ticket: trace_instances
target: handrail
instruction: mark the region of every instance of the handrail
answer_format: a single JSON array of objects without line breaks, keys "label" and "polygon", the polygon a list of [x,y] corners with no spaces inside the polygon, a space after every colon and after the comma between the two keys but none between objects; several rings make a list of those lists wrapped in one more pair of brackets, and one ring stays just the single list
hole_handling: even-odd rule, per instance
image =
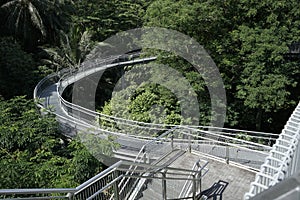
[{"label": "handrail", "polygon": [[[201,136],[195,136],[191,135],[192,137],[199,138],[198,140],[194,140],[195,142],[198,141],[197,143],[202,143],[206,141],[210,141],[216,144],[221,145],[227,146],[228,144],[228,142],[218,141]],[[93,127],[93,128],[108,134],[123,135],[125,134],[121,133],[118,133],[114,131],[109,131],[104,129],[98,128],[100,127],[95,127],[91,125],[88,126],[86,125],[89,128]],[[256,151],[250,148],[246,145],[241,145],[231,144],[230,146],[240,149],[244,149],[248,151],[251,151],[261,153],[260,151]],[[81,122],[77,120],[77,119],[70,116],[68,117],[74,118],[72,119],[76,121],[76,123],[77,123]],[[199,139],[203,139],[205,141],[200,140],[199,142]],[[187,135],[186,133],[183,134]],[[176,140],[176,139],[177,138],[173,139]],[[192,139],[191,141],[193,141]]]},{"label": "handrail", "polygon": [[[172,127],[173,126],[182,126],[182,125],[160,124],[148,123],[125,119],[113,116],[107,115],[93,111],[90,110],[75,104],[70,103],[64,100],[61,96],[59,89],[58,90],[58,92],[60,101],[64,103],[65,104],[72,106],[72,109],[76,109],[75,108],[84,113],[95,117],[98,116],[99,116],[99,118],[107,120],[112,122],[116,120],[119,122],[117,123],[133,126],[132,124],[136,124],[143,125],[143,126],[139,126],[139,128],[144,128],[144,126],[151,126],[151,127],[147,127],[147,128],[159,130],[166,130],[165,127],[166,126]],[[258,134],[272,136],[276,136],[275,134],[267,133],[254,132],[249,131],[237,130],[238,131],[242,131],[248,133]],[[213,127],[203,126],[197,126],[200,128],[211,128],[216,129],[218,128]],[[59,88],[62,82],[64,77],[62,77],[59,81],[58,87]],[[229,130],[233,131],[235,129],[218,129],[220,130]],[[259,138],[260,139],[265,139],[261,136],[257,138]],[[161,127],[159,129],[155,128],[152,127]],[[254,137],[255,139],[255,135],[250,137]],[[266,138],[269,140],[270,140],[270,138]]]},{"label": "handrail", "polygon": [[247,200],[279,182],[293,174],[298,170],[300,166],[300,162],[299,158],[300,154],[300,145],[299,141],[300,137],[300,101],[288,120],[281,133],[273,146],[271,151],[265,159],[264,165],[261,165],[260,171],[256,174],[255,181],[251,183],[250,190],[244,195],[244,199]]},{"label": "handrail", "polygon": [[76,188],[33,188],[29,189],[0,189],[0,195],[7,195],[16,194],[14,195],[21,194],[42,194],[59,193],[74,193],[76,190]]},{"label": "handrail", "polygon": [[[222,131],[226,129],[222,129],[214,127],[202,126],[198,126],[200,130],[195,127],[191,126],[181,125],[159,124],[147,123],[130,120],[125,119],[107,115],[93,111],[72,103],[68,102],[62,98],[61,93],[63,92],[63,88],[60,87],[63,81],[67,81],[72,78],[77,71],[73,69],[65,69],[60,72],[58,76],[52,75],[47,77],[51,80],[51,76],[59,79],[58,81],[57,88],[56,88],[59,101],[64,112],[68,115],[67,118],[73,119],[68,121],[72,123],[76,123],[86,127],[96,129],[94,130],[100,131],[106,134],[110,134],[118,136],[123,136],[125,135],[138,138],[136,135],[124,134],[124,131],[116,131],[115,129],[99,127],[95,126],[95,123],[90,121],[84,120],[79,115],[84,115],[89,116],[95,119],[99,116],[103,120],[108,120],[108,122],[117,122],[121,125],[134,128],[139,130],[162,131],[166,131],[171,128],[175,128],[183,130],[182,135],[183,135],[197,139],[193,141],[194,140],[189,139],[190,142],[196,143],[203,143],[204,141],[208,141],[213,142],[217,145],[230,146],[233,148],[242,149],[249,151],[258,152],[264,154],[263,151],[268,151],[269,147],[265,145],[261,145],[254,142],[248,141],[241,139],[235,138],[235,136],[227,135],[219,132],[215,133],[214,130],[218,130]],[[113,57],[101,62],[104,65],[108,63],[113,61],[117,57]],[[76,113],[67,113],[72,110],[78,112],[79,116],[76,115]],[[38,86],[42,86],[42,82],[46,82],[47,78],[45,78]],[[92,69],[88,65],[84,63],[85,68]],[[102,66],[98,62],[92,66]],[[76,70],[78,70],[82,72],[84,67]],[[181,138],[174,138],[175,141]],[[213,130],[211,131],[206,131],[206,129]],[[186,134],[184,130],[189,131]],[[35,94],[37,91],[35,89]],[[266,139],[269,141],[269,138]]]},{"label": "handrail", "polygon": [[[60,92],[58,92],[60,100],[65,104],[66,104],[73,107],[71,108],[74,109],[78,111],[82,111],[83,113],[88,114],[95,117],[99,116],[99,118],[104,119],[110,122],[114,122],[117,120],[119,124],[125,124],[134,127],[142,128],[146,129],[165,130],[169,130],[164,127],[169,127],[186,128],[195,130],[200,131],[204,131],[204,133],[215,135],[219,134],[223,134],[225,138],[232,138],[224,135],[227,133],[221,132],[217,132],[205,131],[200,129],[200,130],[196,128],[207,128],[223,130],[230,130],[241,131],[247,133],[249,133],[267,135],[266,138],[261,136],[255,136],[249,135],[249,137],[262,139],[275,140],[272,138],[267,137],[268,136],[278,136],[278,135],[270,133],[256,132],[241,130],[237,130],[233,129],[223,128],[204,126],[197,126],[181,125],[167,124],[151,123],[136,121],[108,115],[94,111],[88,109],[78,105],[70,103],[63,99],[59,93]],[[246,141],[237,138],[233,138],[233,140],[235,140]],[[144,126],[139,126],[135,124],[143,125]],[[153,128],[155,127],[161,127],[159,128]],[[148,126],[153,126],[151,127],[146,127]],[[254,144],[258,144],[256,143],[251,143]]]},{"label": "handrail", "polygon": [[81,186],[76,187],[76,193],[80,192],[80,191],[86,187],[90,186],[92,184],[98,180],[102,178],[103,178],[103,176],[112,171],[116,170],[116,168],[123,162],[121,161],[120,161],[116,163],[104,170],[97,175],[88,180],[80,185]]},{"label": "handrail", "polygon": [[[59,100],[63,103],[72,107],[72,109],[76,108],[80,109],[77,111],[86,111],[85,113],[87,114],[92,113],[93,115],[97,115],[114,120],[124,121],[123,123],[127,125],[128,125],[128,122],[133,122],[131,123],[149,126],[151,126],[150,129],[161,130],[168,130],[164,127],[168,126],[169,127],[176,127],[174,126],[181,127],[187,127],[185,126],[179,125],[175,125],[167,124],[169,125],[163,124],[157,124],[141,122],[130,120],[125,119],[107,115],[93,111],[87,109],[78,105],[70,103],[64,100],[61,96],[59,89],[61,82],[62,84],[62,80],[70,71],[72,75],[74,71],[74,69],[69,69],[65,70],[61,70],[64,72],[59,72],[59,73],[63,74],[59,80],[59,83],[57,87],[57,91],[59,96]],[[86,65],[87,62],[91,62],[91,61],[90,60],[81,64],[83,67],[79,68],[79,71],[82,71],[82,69],[89,69],[100,64],[105,64],[113,62],[115,60],[121,56],[110,56],[112,57],[105,58],[99,62],[96,58],[96,62],[92,62],[93,64],[89,65]],[[41,84],[50,78],[48,77],[55,76],[55,73],[54,75],[52,74],[42,79],[35,88],[34,92],[34,96],[36,99],[37,95],[37,90]],[[233,130],[235,129],[228,129],[222,128],[222,129],[214,127],[204,126],[198,126],[198,128],[208,128],[218,129],[222,131],[225,130]],[[271,135],[269,134],[267,133],[253,132],[241,130],[236,130],[237,131],[241,131],[249,133],[264,134]],[[140,53],[137,53],[132,55],[140,55]],[[138,126],[138,128],[145,128],[142,126]],[[161,128],[153,128],[153,126],[154,126],[159,127]],[[273,137],[275,135],[273,134],[272,134]],[[192,125],[191,128],[193,127]]]},{"label": "handrail", "polygon": [[[77,69],[65,69],[57,73],[51,74],[41,80],[34,89],[34,98],[37,100],[45,89],[52,84],[56,84],[56,90],[59,102],[61,107],[67,116],[62,116],[57,113],[57,117],[67,121],[74,125],[89,128],[94,128],[94,132],[102,132],[107,134],[111,134],[119,136],[127,136],[131,137],[132,135],[125,134],[121,131],[117,131],[113,129],[105,129],[102,127],[97,127],[94,122],[85,120],[79,117],[82,115],[91,117],[94,119],[98,118],[110,122],[116,122],[120,125],[124,125],[131,127],[138,128],[142,130],[148,130],[167,131],[157,138],[147,138],[148,142],[142,146],[135,159],[133,160],[137,163],[142,164],[143,159],[146,154],[146,147],[159,140],[165,139],[170,144],[175,141],[183,140],[184,136],[189,138],[187,141],[189,148],[196,150],[193,145],[196,143],[212,142],[220,147],[225,147],[229,146],[233,148],[242,149],[246,151],[258,153],[262,155],[266,155],[265,151],[269,151],[271,149],[269,146],[237,138],[236,137],[239,132],[247,133],[250,138],[263,139],[270,142],[277,135],[270,133],[264,133],[252,131],[237,130],[233,129],[204,126],[175,125],[167,124],[158,124],[141,122],[103,114],[99,113],[69,102],[62,98],[62,94],[67,85],[76,80],[76,74],[86,75],[86,72],[90,73],[101,70],[121,64],[131,63],[134,61],[128,61],[116,63],[111,63],[117,60],[119,56],[113,56],[104,60],[89,61],[82,63],[81,68]],[[129,184],[129,179],[134,176],[134,173],[137,172],[137,165],[131,163],[125,174],[118,180],[119,186],[122,185],[121,191]],[[171,142],[168,138],[170,135],[174,136],[173,131],[175,130],[181,130],[181,137],[173,138]],[[70,111],[78,111],[79,115],[75,113],[70,113]],[[92,69],[97,66],[96,70]],[[39,105],[39,107],[43,107],[43,105]],[[77,77],[79,80],[80,76]]]},{"label": "handrail", "polygon": [[[202,169],[203,171],[208,164],[207,160],[203,166],[200,166],[200,164],[201,160],[199,159],[194,165],[192,169],[194,170],[198,167],[197,171],[200,171],[198,172],[199,176],[196,178],[200,180],[208,171],[208,169],[205,170],[204,174],[202,174]],[[193,183],[191,181],[187,180],[186,181],[178,197],[179,199],[185,197],[189,194],[191,187]],[[194,175],[195,177],[195,174],[191,173],[190,172],[189,178],[193,176]],[[200,187],[200,191],[201,189],[201,181],[199,185]]]},{"label": "handrail", "polygon": [[[214,133],[209,131],[199,130],[188,126],[182,125],[161,124],[154,124],[141,122],[130,120],[109,116],[109,118],[111,118],[114,120],[122,120],[119,123],[144,129],[147,128],[147,129],[164,130],[168,130],[163,127],[169,126],[170,127],[176,127],[193,131],[193,132],[200,133],[208,135],[217,137],[221,139],[228,140],[236,141],[237,142],[241,142],[245,144],[258,146],[263,148],[270,149],[270,147],[268,146],[249,141],[241,140],[243,139],[234,138],[224,135]],[[75,104],[70,103],[66,101],[62,98],[60,94],[59,95],[59,99],[60,97],[62,103],[64,103],[68,105],[74,110],[88,114],[93,117],[96,117],[97,115],[102,116],[104,116],[104,114],[93,111],[90,110]],[[164,126],[160,129],[155,128],[151,127],[146,127],[124,123],[126,122],[132,122],[136,124],[156,126]]]},{"label": "handrail", "polygon": [[[19,189],[0,189],[0,195],[15,195],[38,194],[46,194],[65,193],[69,193],[64,196],[60,196],[60,198],[76,199],[76,197],[83,197],[79,195],[84,195],[84,200],[85,199],[92,199],[98,195],[118,181],[125,176],[133,178],[156,178],[154,177],[145,177],[142,175],[126,175],[121,174],[114,177],[110,180],[109,184],[106,184],[97,189],[97,191],[85,192],[89,187],[107,177],[117,171],[124,170],[121,166],[128,165],[134,165],[143,168],[145,172],[150,170],[152,172],[163,169],[167,171],[176,171],[172,174],[186,175],[186,176],[190,173],[197,173],[197,170],[190,170],[186,169],[176,168],[161,166],[157,166],[141,163],[135,163],[124,161],[119,161],[85,182],[75,188],[43,188],[35,189],[37,188]],[[171,180],[182,180],[185,178],[179,178],[165,177],[166,180],[170,179]],[[46,199],[51,199],[56,196],[47,196]],[[30,199],[39,199],[42,197],[30,197]],[[29,199],[26,197],[20,197],[17,199]],[[197,180],[192,178],[187,178],[187,180]],[[118,191],[119,189],[114,188]]]},{"label": "handrail", "polygon": [[[188,126],[182,125],[161,124],[153,124],[135,121],[131,120],[127,120],[120,118],[110,116],[109,118],[112,118],[113,121],[117,120],[121,120],[120,124],[127,125],[133,127],[150,130],[149,129],[162,131],[163,130],[169,130],[165,128],[166,126],[170,127],[174,127],[188,130],[192,131],[196,134],[206,134],[206,136],[218,137],[219,139],[235,141],[236,142],[240,142],[244,144],[252,145],[263,148],[270,149],[270,147],[266,145],[261,144],[249,141],[220,134],[209,131],[206,131],[193,128]],[[68,104],[72,109],[89,115],[96,118],[97,115],[101,116],[105,116],[103,114],[93,111],[87,109],[72,103],[67,102],[60,96],[58,97],[62,98],[61,102]],[[140,126],[141,125],[151,125],[153,127],[148,127]],[[154,128],[153,125],[157,127],[162,126],[159,128]],[[136,123],[134,124],[130,124],[130,122]],[[137,124],[141,124],[139,125],[135,125]]]},{"label": "handrail", "polygon": [[[144,160],[146,157],[146,147],[155,142],[159,140],[163,137],[169,134],[174,131],[174,127],[173,129],[169,130],[158,137],[151,140],[142,146],[139,152],[133,162],[136,163],[144,162],[144,164],[146,160]],[[121,179],[120,183],[119,183],[122,187],[120,191],[121,192],[125,189],[130,182],[131,177],[135,172],[138,166],[135,166],[135,168],[132,164],[129,169],[126,173],[122,180]],[[129,174],[130,170],[132,170],[130,174],[130,176]],[[129,176],[130,177],[126,177],[128,174]],[[134,168],[133,170],[131,169]],[[137,183],[138,179],[136,182]],[[124,182],[125,180],[125,184]]]}]

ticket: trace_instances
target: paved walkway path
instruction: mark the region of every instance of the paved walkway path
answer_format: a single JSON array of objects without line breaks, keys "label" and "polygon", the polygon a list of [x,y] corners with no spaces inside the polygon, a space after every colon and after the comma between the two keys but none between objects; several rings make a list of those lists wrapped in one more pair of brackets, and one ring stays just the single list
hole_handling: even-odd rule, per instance
[{"label": "paved walkway path", "polygon": [[179,166],[186,169],[191,168],[196,161],[200,159],[205,160],[209,162],[207,166],[209,170],[202,180],[202,191],[212,186],[212,184],[221,180],[225,181],[229,183],[228,187],[225,190],[223,194],[223,200],[242,200],[245,193],[249,190],[249,186],[252,181],[254,181],[255,173],[232,165],[209,158],[205,156],[189,153],[185,153],[188,154],[184,157],[180,157],[170,166],[175,167]]}]

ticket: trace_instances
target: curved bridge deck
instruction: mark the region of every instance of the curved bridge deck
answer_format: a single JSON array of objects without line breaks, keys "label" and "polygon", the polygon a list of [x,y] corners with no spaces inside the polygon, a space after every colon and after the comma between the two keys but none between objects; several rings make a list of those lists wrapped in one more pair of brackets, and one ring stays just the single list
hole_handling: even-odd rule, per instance
[{"label": "curved bridge deck", "polygon": [[[121,145],[121,148],[114,152],[115,158],[128,161],[122,161],[112,160],[111,165],[108,170],[102,173],[103,178],[111,173],[115,173],[123,164],[130,166],[126,171],[126,173],[114,179],[120,188],[114,187],[120,194],[116,193],[112,196],[117,199],[123,198],[127,199],[133,186],[138,187],[138,183],[145,184],[139,181],[151,178],[151,186],[147,181],[147,188],[140,197],[142,199],[153,199],[157,192],[161,195],[169,194],[169,197],[176,198],[183,193],[178,193],[181,188],[187,192],[192,190],[192,184],[187,184],[188,181],[192,182],[201,180],[201,190],[206,189],[219,180],[230,182],[223,195],[224,199],[242,199],[244,194],[247,190],[251,181],[255,179],[255,173],[263,162],[268,153],[271,148],[268,146],[245,140],[236,137],[242,130],[215,128],[174,126],[169,130],[163,126],[155,124],[149,124],[111,117],[101,115],[66,101],[62,99],[61,95],[64,89],[69,85],[83,78],[92,74],[112,67],[136,64],[153,61],[156,57],[147,58],[115,63],[114,59],[94,64],[89,63],[78,71],[70,70],[65,70],[62,74],[58,74],[47,77],[40,82],[36,88],[34,94],[35,98],[41,100],[40,107],[53,111],[69,136],[73,136],[88,129],[92,129],[93,134],[101,134],[104,138],[106,134],[112,134],[117,136],[115,141]],[[157,138],[147,137],[142,137],[128,133],[119,133],[108,130],[103,130],[93,122],[80,117],[84,115],[89,115],[91,119],[95,120],[99,116],[104,117],[108,120],[116,120],[130,126],[140,126],[144,128],[167,131]],[[210,163],[207,166],[208,171],[206,176],[196,179],[191,176],[180,178],[177,172],[170,177],[165,177],[168,170],[175,170],[195,175],[206,168],[195,170],[199,166],[194,164],[200,160]],[[131,172],[132,166],[139,166],[133,169],[153,168],[156,172],[157,177],[144,177],[145,174],[140,174],[135,171]],[[275,134],[244,131],[253,136],[263,140],[274,140]],[[84,184],[69,192],[74,195],[90,195],[84,192],[94,185],[84,185]],[[98,192],[91,196],[103,195],[102,189],[98,188]],[[162,159],[157,163],[154,162],[162,157],[169,160],[162,164]],[[179,150],[180,154],[174,153],[175,149]],[[163,168],[157,168],[160,164],[164,166]],[[186,193],[184,197],[190,196],[190,193]],[[157,175],[158,172],[162,174],[161,176]],[[169,185],[164,185],[167,181]],[[172,193],[177,195],[172,197]],[[195,187],[199,187],[196,183]],[[108,187],[104,185],[103,188]]]}]

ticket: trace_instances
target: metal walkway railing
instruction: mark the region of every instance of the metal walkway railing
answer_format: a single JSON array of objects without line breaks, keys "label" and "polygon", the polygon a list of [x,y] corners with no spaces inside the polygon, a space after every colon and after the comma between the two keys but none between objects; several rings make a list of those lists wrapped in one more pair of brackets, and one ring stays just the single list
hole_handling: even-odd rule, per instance
[{"label": "metal walkway railing", "polygon": [[[113,199],[118,200],[128,199],[129,198],[134,187],[134,183],[137,183],[141,179],[151,180],[156,179],[162,181],[161,188],[162,193],[161,199],[167,199],[167,189],[168,181],[172,181],[181,180],[190,181],[192,190],[190,196],[184,199],[194,199],[201,189],[201,179],[207,171],[204,164],[204,166],[195,170],[182,169],[163,166],[157,166],[141,163],[134,163],[123,161],[119,161],[86,182],[75,188],[64,188],[32,189],[0,189],[0,197],[6,199],[19,199],[23,200],[48,199],[58,199],[81,200],[85,199],[90,200],[94,199],[101,200]],[[124,187],[122,182],[125,177],[131,181],[131,187]]]},{"label": "metal walkway railing", "polygon": [[[79,129],[90,128],[92,127],[95,133],[115,135],[119,137],[129,137],[133,140],[137,140],[150,141],[155,140],[160,141],[159,148],[168,150],[176,147],[184,150],[200,152],[217,157],[220,160],[226,159],[227,163],[232,162],[238,163],[242,166],[249,166],[249,163],[256,166],[260,166],[271,149],[270,145],[276,140],[276,134],[255,132],[222,128],[212,127],[157,124],[140,122],[102,114],[69,102],[62,98],[62,94],[67,86],[81,79],[98,71],[117,66],[121,63],[125,65],[135,63],[142,63],[145,61],[155,60],[155,57],[116,63],[117,55],[106,59],[85,62],[80,69],[65,69],[55,74],[49,75],[39,82],[34,91],[34,98],[38,99],[46,92],[55,93],[57,96],[57,103],[62,114],[56,113],[61,122],[71,127],[75,132]],[[273,157],[268,164],[268,170],[276,171],[278,169],[272,169],[277,161],[285,150],[286,141],[293,135],[294,128],[288,128],[285,135],[282,135],[281,142],[276,142],[277,146],[283,150],[271,151]],[[150,145],[154,143],[147,143],[140,152],[136,152],[137,157],[134,161],[149,160],[162,156]],[[141,175],[132,173],[124,175],[119,180],[123,184],[121,191],[125,190],[125,188],[132,188],[132,179],[136,178]],[[168,132],[157,139],[152,137],[150,133],[156,133],[158,132]],[[49,109],[52,103],[40,102],[38,107]],[[264,184],[268,179],[268,174],[264,174],[262,181],[257,184]],[[103,193],[111,190],[101,185],[102,190],[98,188],[97,190]],[[70,196],[76,196],[77,192],[72,192],[70,188]],[[114,129],[117,123],[123,129]],[[46,91],[50,88],[53,88],[55,85],[55,91]],[[107,182],[109,186],[116,185],[116,182],[110,183]],[[293,127],[296,122],[292,122],[288,127]],[[114,181],[119,175],[109,179]],[[114,198],[119,198],[120,194],[115,194]],[[193,182],[189,175],[186,179]],[[139,168],[130,166],[130,170]],[[147,133],[138,135],[133,133]],[[278,177],[282,176],[282,173],[278,173]],[[167,179],[164,177],[159,177],[159,179]],[[299,119],[293,118],[294,121]],[[283,168],[286,165],[282,164]],[[255,187],[255,184],[250,188]]]},{"label": "metal walkway railing", "polygon": [[251,183],[250,190],[247,194],[246,192],[244,199],[248,199],[265,190],[273,186],[277,183],[290,176],[300,169],[300,146],[299,142],[300,136],[300,103],[299,103],[290,117],[281,133],[272,148],[269,154],[265,159],[264,163],[261,167],[259,172],[256,175],[255,181]]},{"label": "metal walkway railing", "polygon": [[[269,145],[273,143],[276,137],[276,134],[246,131],[213,127],[172,125],[147,123],[130,120],[102,114],[69,102],[62,98],[62,93],[67,86],[75,82],[81,78],[89,75],[100,70],[103,70],[121,64],[113,62],[119,56],[114,56],[106,59],[83,63],[79,70],[71,69],[65,69],[56,74],[52,74],[42,80],[36,87],[34,93],[34,98],[39,99],[45,91],[55,85],[57,91],[51,91],[57,93],[57,103],[62,114],[56,113],[59,119],[63,121],[66,126],[73,127],[75,132],[79,126],[93,128],[99,132],[107,134],[132,136],[133,138],[142,138],[146,140],[152,140],[151,135],[158,132],[163,132],[175,127],[180,128],[181,133],[174,137],[174,141],[181,143],[181,146],[185,146],[189,143],[193,150],[216,156],[229,161],[235,161],[243,165],[248,164],[251,159],[254,159],[256,163],[255,166],[259,166],[270,149]],[[155,60],[155,57],[150,57],[133,61],[122,62],[122,65],[129,64],[134,62],[141,63]],[[255,156],[245,156],[246,152],[253,154],[257,153],[259,157],[258,161]],[[52,106],[45,103],[39,107],[43,107]],[[121,129],[116,129],[115,125],[121,126]],[[256,140],[254,143],[248,140]],[[243,158],[251,158],[249,161]],[[245,136],[249,138],[242,138]]]}]

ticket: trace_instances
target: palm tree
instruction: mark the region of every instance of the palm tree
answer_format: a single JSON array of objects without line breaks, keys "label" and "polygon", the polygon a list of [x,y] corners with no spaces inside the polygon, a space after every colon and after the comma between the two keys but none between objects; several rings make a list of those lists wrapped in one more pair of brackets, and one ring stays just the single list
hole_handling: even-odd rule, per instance
[{"label": "palm tree", "polygon": [[46,55],[47,58],[43,60],[45,64],[51,65],[51,68],[56,71],[60,70],[61,68],[74,67],[80,66],[81,62],[86,58],[86,56],[91,50],[94,44],[91,39],[92,35],[89,31],[80,32],[79,28],[75,28],[73,27],[68,35],[61,31],[60,44],[59,48],[44,48],[43,51]]},{"label": "palm tree", "polygon": [[30,49],[35,46],[42,43],[50,38],[53,40],[53,36],[55,32],[61,31],[66,24],[65,22],[68,14],[65,14],[64,9],[69,5],[60,0],[51,1],[47,0],[9,0],[0,4],[0,11],[3,18],[4,27],[7,28],[7,34],[12,35],[16,38],[20,40],[24,47]]}]

